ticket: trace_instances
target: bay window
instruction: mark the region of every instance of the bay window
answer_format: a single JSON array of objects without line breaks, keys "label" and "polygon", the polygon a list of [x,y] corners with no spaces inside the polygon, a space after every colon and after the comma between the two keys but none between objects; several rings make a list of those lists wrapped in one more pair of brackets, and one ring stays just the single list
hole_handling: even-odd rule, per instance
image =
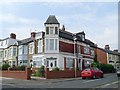
[{"label": "bay window", "polygon": [[42,52],[42,40],[39,40],[38,43],[38,53]]},{"label": "bay window", "polygon": [[13,56],[16,56],[16,48],[13,48]]},{"label": "bay window", "polygon": [[50,50],[54,50],[54,39],[50,39]]},{"label": "bay window", "polygon": [[46,39],[46,50],[49,51],[54,51],[58,49],[57,43],[58,45],[58,40],[56,39]]}]

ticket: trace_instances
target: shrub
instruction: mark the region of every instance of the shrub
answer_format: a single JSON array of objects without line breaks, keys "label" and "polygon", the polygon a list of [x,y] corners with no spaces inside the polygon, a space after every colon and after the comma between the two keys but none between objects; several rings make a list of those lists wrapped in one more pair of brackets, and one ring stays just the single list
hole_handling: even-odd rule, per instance
[{"label": "shrub", "polygon": [[44,66],[41,66],[35,73],[35,76],[44,77],[44,71],[45,73]]},{"label": "shrub", "polygon": [[7,63],[6,63],[2,65],[2,70],[9,70],[7,69],[11,66]]},{"label": "shrub", "polygon": [[91,65],[93,67],[97,67],[97,65],[94,61]]},{"label": "shrub", "polygon": [[113,66],[114,65],[108,64],[100,64],[100,66],[101,70],[105,73],[111,73],[115,72],[115,70]]},{"label": "shrub", "polygon": [[53,71],[59,71],[61,70],[57,67],[56,67],[51,70]]},{"label": "shrub", "polygon": [[26,66],[22,65],[23,66],[21,66],[17,68],[23,71],[25,71]]}]

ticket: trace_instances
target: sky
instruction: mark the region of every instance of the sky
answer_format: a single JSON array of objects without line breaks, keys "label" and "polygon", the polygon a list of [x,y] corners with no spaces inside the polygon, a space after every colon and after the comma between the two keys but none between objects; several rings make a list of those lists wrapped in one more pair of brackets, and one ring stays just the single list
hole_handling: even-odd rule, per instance
[{"label": "sky", "polygon": [[93,0],[91,2],[87,0],[85,1],[87,2],[83,2],[76,0],[67,0],[63,1],[53,0],[40,0],[42,1],[33,0],[35,1],[31,0],[27,1],[23,0],[17,1],[19,0],[11,0],[11,2],[3,0],[0,3],[0,39],[2,39],[8,37],[9,37],[10,33],[15,33],[17,37],[17,39],[24,39],[30,37],[30,32],[34,31],[38,32],[41,31],[45,31],[44,23],[50,14],[51,15],[55,15],[58,20],[60,24],[60,28],[63,26],[61,25],[65,25],[66,31],[71,31],[69,32],[75,33],[79,32],[84,31],[86,35],[86,38],[92,41],[99,46],[99,47],[104,48],[105,45],[108,44],[110,45],[111,50],[117,49],[118,47],[118,4],[117,0],[113,0],[117,2],[113,2],[112,0],[108,0],[112,2],[105,2],[98,0],[100,2],[96,2]]}]

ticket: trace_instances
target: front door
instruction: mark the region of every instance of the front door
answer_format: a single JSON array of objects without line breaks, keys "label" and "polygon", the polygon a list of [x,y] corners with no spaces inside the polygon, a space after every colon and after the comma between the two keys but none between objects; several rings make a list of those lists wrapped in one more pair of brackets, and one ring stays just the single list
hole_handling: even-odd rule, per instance
[{"label": "front door", "polygon": [[48,63],[49,70],[51,70],[56,67],[56,60],[49,60],[49,65]]}]

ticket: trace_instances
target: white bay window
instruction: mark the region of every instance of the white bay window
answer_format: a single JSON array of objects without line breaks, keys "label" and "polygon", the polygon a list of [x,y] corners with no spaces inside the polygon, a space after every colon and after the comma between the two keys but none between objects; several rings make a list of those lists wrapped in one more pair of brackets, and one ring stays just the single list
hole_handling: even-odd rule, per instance
[{"label": "white bay window", "polygon": [[43,44],[42,46],[42,40],[38,40],[38,53],[42,52],[42,48]]},{"label": "white bay window", "polygon": [[54,51],[58,49],[57,43],[58,45],[58,39],[46,39],[46,50],[49,51]]}]

